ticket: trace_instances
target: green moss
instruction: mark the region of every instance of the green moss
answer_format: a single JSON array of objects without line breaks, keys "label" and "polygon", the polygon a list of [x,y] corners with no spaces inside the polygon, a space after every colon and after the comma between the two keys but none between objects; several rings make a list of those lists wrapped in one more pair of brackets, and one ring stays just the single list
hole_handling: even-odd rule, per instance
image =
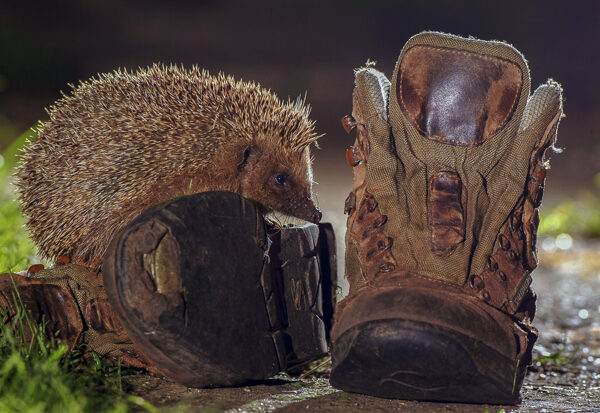
[{"label": "green moss", "polygon": [[23,134],[1,154],[0,167],[0,273],[23,270],[40,260],[35,255],[35,248],[29,239],[25,225],[25,219],[21,213],[19,204],[16,200],[17,196],[12,185],[11,175],[14,171],[18,151],[25,143],[26,139],[32,135],[32,131],[30,130]]},{"label": "green moss", "polygon": [[541,212],[539,230],[539,234],[556,236],[562,233],[567,233],[573,236],[579,236],[592,238],[596,238],[600,237],[600,172],[594,178],[592,189],[584,192],[574,199],[568,199],[560,203],[552,209],[547,210],[542,208]]},{"label": "green moss", "polygon": [[37,325],[23,304],[16,288],[8,292],[16,310],[9,312],[5,310],[0,316],[0,387],[0,412],[127,412],[134,406],[143,408],[148,411],[154,411],[154,407],[139,397],[126,394],[127,389],[121,378],[121,367],[108,364],[95,353],[81,346],[73,350],[46,336],[44,323]]}]

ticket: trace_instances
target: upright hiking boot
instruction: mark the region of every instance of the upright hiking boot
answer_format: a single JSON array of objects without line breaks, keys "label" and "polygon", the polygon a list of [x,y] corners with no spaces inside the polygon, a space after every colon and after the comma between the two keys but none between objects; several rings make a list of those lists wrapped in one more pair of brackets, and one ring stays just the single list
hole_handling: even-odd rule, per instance
[{"label": "upright hiking boot", "polygon": [[45,322],[48,337],[54,337],[73,346],[84,343],[100,355],[124,365],[143,368],[190,387],[226,386],[267,378],[283,370],[297,367],[327,354],[334,307],[333,297],[337,284],[335,242],[331,224],[308,224],[280,229],[266,221],[251,201],[231,192],[207,192],[176,199],[146,211],[115,237],[104,260],[101,274],[75,264],[58,264],[52,268],[13,274],[0,274],[0,312],[7,319],[15,319],[23,305],[29,310],[33,323]]},{"label": "upright hiking boot", "polygon": [[325,356],[328,351],[328,336],[333,313],[332,297],[335,289],[335,244],[330,224],[316,225],[312,224],[282,229],[269,225],[253,203],[237,194],[217,191],[183,197],[149,210],[133,221],[111,243],[102,268],[108,297],[123,326],[140,352],[170,379],[191,387],[224,386],[270,377],[283,370]]},{"label": "upright hiking boot", "polygon": [[530,96],[529,71],[524,57],[510,45],[426,31],[411,38],[402,50],[391,81],[372,67],[357,69],[353,99],[353,114],[342,119],[347,130],[357,129],[357,139],[346,155],[354,170],[354,183],[344,209],[349,214],[346,239],[346,273],[351,293],[337,306],[332,336],[332,385],[341,389],[389,398],[485,403],[519,403],[519,394],[537,335],[533,322],[536,297],[530,286],[532,270],[537,266],[536,241],[539,208],[548,163],[544,159],[545,150],[554,144],[562,111],[561,86],[550,79]]}]

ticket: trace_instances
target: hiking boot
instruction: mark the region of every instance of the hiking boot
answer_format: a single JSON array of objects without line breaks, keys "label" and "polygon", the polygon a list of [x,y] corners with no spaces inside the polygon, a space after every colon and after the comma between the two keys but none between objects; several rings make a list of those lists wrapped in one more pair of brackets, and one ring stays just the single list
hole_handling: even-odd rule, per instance
[{"label": "hiking boot", "polygon": [[[0,314],[5,314],[5,322],[15,317],[24,305],[30,312],[32,321],[38,324],[46,322],[46,335],[74,346],[84,343],[100,355],[126,366],[140,367],[185,385],[195,387],[231,385],[269,377],[283,370],[297,367],[326,355],[334,308],[333,297],[337,284],[335,241],[331,224],[324,224],[279,228],[266,222],[252,202],[231,192],[207,192],[177,199],[149,210],[136,219],[113,240],[103,264],[103,275],[80,265],[64,264],[37,271],[34,265],[29,272],[0,275]],[[29,340],[33,333],[26,331]]]},{"label": "hiking boot", "polygon": [[523,56],[510,45],[425,31],[411,38],[402,50],[391,81],[372,67],[357,69],[352,114],[342,120],[347,130],[357,129],[357,139],[346,155],[354,170],[354,183],[344,209],[348,215],[346,242],[346,273],[351,293],[337,306],[332,336],[332,384],[339,389],[390,398],[485,403],[517,403],[537,332],[531,324],[535,313],[535,295],[531,288],[531,271],[537,266],[536,241],[539,208],[548,163],[544,159],[545,150],[554,144],[562,111],[561,86],[550,79],[530,96],[529,70]]},{"label": "hiking boot", "polygon": [[177,199],[149,210],[130,223],[123,232],[113,239],[103,263],[103,277],[108,297],[124,328],[143,355],[171,380],[192,387],[223,386],[270,377],[285,369],[323,357],[328,352],[328,335],[333,312],[332,296],[335,289],[335,244],[330,224],[307,225],[282,229],[269,226],[254,204],[241,196],[230,192],[206,192]]}]

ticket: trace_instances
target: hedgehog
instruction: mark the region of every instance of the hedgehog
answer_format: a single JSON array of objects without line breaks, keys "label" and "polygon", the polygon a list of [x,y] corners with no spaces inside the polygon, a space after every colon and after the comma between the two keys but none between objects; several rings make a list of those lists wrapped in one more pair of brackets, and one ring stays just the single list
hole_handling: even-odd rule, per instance
[{"label": "hedgehog", "polygon": [[36,129],[37,139],[30,140],[20,155],[20,165],[15,175],[19,198],[30,234],[42,257],[51,260],[66,255],[74,263],[98,269],[112,238],[132,220],[149,207],[178,196],[206,191],[219,190],[235,192],[255,202],[262,213],[276,212],[318,223],[322,215],[314,201],[310,145],[322,136],[315,133],[315,122],[309,118],[310,108],[303,99],[282,101],[270,91],[253,82],[244,82],[222,74],[214,76],[196,66],[189,69],[178,66],[157,64],[133,72],[120,69],[108,74],[102,74],[74,86],[48,109],[49,120],[39,123]]}]

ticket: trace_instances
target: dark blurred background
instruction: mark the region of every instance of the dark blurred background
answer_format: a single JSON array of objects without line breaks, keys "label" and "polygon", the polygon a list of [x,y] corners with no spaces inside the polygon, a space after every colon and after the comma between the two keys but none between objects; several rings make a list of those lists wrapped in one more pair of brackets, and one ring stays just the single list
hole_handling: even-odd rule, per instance
[{"label": "dark blurred background", "polygon": [[[325,210],[341,212],[344,198],[350,187],[351,172],[344,159],[344,149],[354,140],[341,129],[339,118],[350,112],[354,69],[370,59],[389,77],[402,46],[410,36],[424,30],[436,30],[466,36],[507,41],[519,49],[528,59],[534,87],[551,76],[564,85],[566,119],[561,124],[558,145],[566,149],[563,154],[553,156],[546,199],[571,195],[592,184],[594,175],[600,171],[600,107],[596,75],[600,76],[600,1],[333,1],[189,1],[169,2],[153,0],[120,1],[116,0],[58,1],[44,3],[24,1],[0,4],[0,150],[25,129],[46,116],[44,109],[60,96],[60,90],[69,91],[68,84],[120,67],[134,68],[155,62],[196,64],[214,73],[222,71],[247,80],[255,80],[283,97],[307,94],[319,131],[327,134],[320,142],[322,150],[316,152],[315,172],[321,203]],[[329,219],[342,220],[341,215]]]}]

